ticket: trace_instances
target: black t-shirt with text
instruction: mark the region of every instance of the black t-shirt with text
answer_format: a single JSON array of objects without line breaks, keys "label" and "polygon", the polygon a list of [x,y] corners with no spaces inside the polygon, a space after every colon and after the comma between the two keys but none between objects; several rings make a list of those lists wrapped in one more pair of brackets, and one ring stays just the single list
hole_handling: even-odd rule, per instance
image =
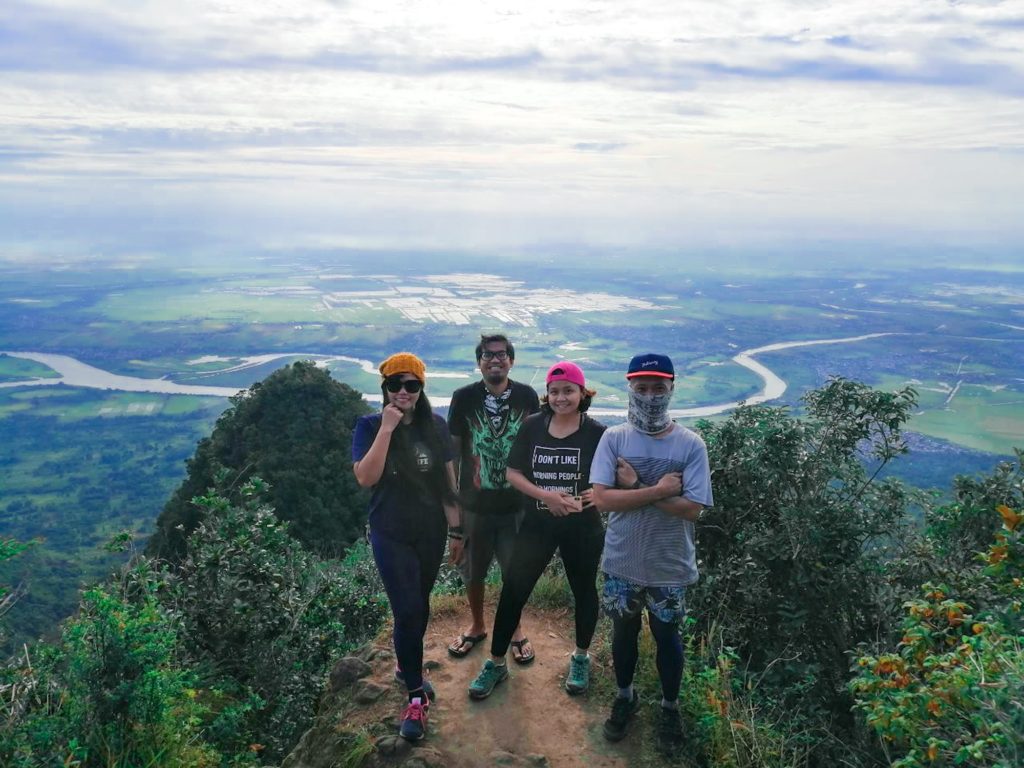
[{"label": "black t-shirt with text", "polygon": [[[545,413],[539,413],[527,419],[517,436],[508,459],[508,466],[523,473],[526,478],[539,488],[578,496],[591,486],[589,481],[591,465],[597,446],[605,429],[603,425],[582,413],[580,429],[565,438],[555,438],[549,434],[548,428],[551,416]],[[546,506],[540,501],[523,495],[523,508],[529,513],[542,512],[545,516],[549,515]],[[586,512],[597,515],[597,510],[590,506]]]},{"label": "black t-shirt with text", "polygon": [[482,381],[457,389],[452,397],[448,415],[448,424],[451,435],[461,439],[461,455],[459,484],[461,502],[465,506],[482,513],[496,513],[515,512],[518,508],[518,493],[507,484],[505,473],[508,456],[514,440],[527,417],[539,410],[539,399],[535,390],[530,386],[509,380],[509,387],[500,396],[491,395]]}]

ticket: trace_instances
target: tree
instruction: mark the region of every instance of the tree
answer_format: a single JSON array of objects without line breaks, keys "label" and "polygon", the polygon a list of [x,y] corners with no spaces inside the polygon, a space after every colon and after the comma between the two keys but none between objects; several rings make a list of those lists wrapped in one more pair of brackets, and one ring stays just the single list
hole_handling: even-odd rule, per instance
[{"label": "tree", "polygon": [[223,488],[225,477],[230,477],[231,486],[236,489],[255,474],[267,481],[270,489],[267,502],[287,525],[290,533],[307,547],[325,555],[337,555],[361,535],[365,522],[367,494],[355,481],[351,471],[352,429],[358,417],[370,411],[359,392],[331,378],[327,371],[310,362],[297,362],[283,368],[231,399],[232,406],[220,417],[210,437],[199,442],[194,457],[187,462],[188,475],[169,500],[157,520],[157,530],[148,544],[147,553],[177,562],[186,555],[186,539],[201,521],[202,509],[191,502],[213,488]]},{"label": "tree", "polygon": [[702,580],[688,596],[703,632],[720,638],[723,645],[734,648],[748,673],[757,676],[762,686],[779,692],[785,706],[821,707],[823,716],[848,717],[849,701],[845,689],[848,672],[847,652],[863,639],[874,636],[889,620],[881,546],[898,535],[907,504],[907,493],[897,481],[878,481],[878,472],[905,449],[900,431],[915,405],[916,393],[910,388],[893,393],[877,392],[862,384],[838,378],[805,395],[806,417],[801,419],[778,407],[740,407],[726,421],[698,425],[708,445],[716,504],[698,525],[698,550],[702,558]]}]

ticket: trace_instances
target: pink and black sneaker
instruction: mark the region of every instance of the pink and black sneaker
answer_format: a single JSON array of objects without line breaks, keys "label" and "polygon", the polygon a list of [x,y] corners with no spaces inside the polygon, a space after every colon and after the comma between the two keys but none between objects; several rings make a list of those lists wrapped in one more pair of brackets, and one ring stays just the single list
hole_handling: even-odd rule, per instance
[{"label": "pink and black sneaker", "polygon": [[403,711],[399,732],[401,737],[409,741],[417,741],[423,739],[426,733],[426,729],[429,705],[419,698],[414,698]]}]

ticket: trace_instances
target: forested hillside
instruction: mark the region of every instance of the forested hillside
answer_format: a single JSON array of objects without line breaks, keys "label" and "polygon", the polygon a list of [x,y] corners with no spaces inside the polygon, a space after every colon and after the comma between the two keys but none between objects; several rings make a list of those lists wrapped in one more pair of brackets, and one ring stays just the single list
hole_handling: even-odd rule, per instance
[{"label": "forested hillside", "polygon": [[[724,420],[698,424],[711,456],[716,504],[698,524],[702,580],[689,594],[688,662],[682,698],[694,764],[721,766],[1014,766],[1024,758],[1024,653],[1021,646],[1024,563],[1024,469],[1019,455],[987,476],[951,478],[950,500],[940,503],[883,475],[892,462],[909,461],[901,432],[917,401],[913,389],[885,392],[836,378],[806,397],[801,416],[778,407],[740,407]],[[355,393],[311,365],[295,363],[238,397],[189,464],[189,477],[167,505],[149,553],[137,555],[112,579],[85,592],[78,615],[65,623],[60,640],[32,645],[6,663],[0,683],[0,765],[139,766],[279,764],[309,724],[333,660],[378,634],[388,610],[364,544],[356,542],[364,506],[348,472],[351,426],[366,407]],[[388,726],[350,733],[338,722],[339,740],[362,745],[356,753],[325,754],[322,764],[370,762]],[[3,541],[0,558],[19,557],[16,542]],[[559,701],[537,701],[537,718]]]},{"label": "forested hillside", "polygon": [[297,541],[323,555],[339,555],[363,533],[368,495],[356,482],[350,470],[352,427],[357,417],[370,411],[359,392],[332,379],[328,371],[310,362],[298,362],[280,369],[231,400],[232,406],[221,415],[210,437],[202,440],[189,464],[187,477],[169,500],[157,520],[155,534],[150,538],[146,553],[175,562],[185,554],[187,538],[200,522],[200,509],[191,501],[229,478],[236,487],[252,476],[259,476],[269,484],[267,501]]}]

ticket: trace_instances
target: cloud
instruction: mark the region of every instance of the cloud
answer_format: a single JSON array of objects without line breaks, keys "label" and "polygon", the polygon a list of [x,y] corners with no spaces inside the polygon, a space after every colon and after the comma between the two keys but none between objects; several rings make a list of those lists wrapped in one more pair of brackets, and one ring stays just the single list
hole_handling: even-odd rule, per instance
[{"label": "cloud", "polygon": [[198,0],[8,0],[0,6],[0,136],[0,205],[6,208],[5,237],[153,238],[178,230],[178,243],[195,238],[358,243],[450,243],[454,245],[605,240],[619,244],[855,233],[870,227],[911,237],[931,231],[1016,239],[1022,230],[1008,202],[1024,195],[1020,148],[1024,141],[1024,36],[1016,2],[922,6],[918,0],[828,2],[697,0],[684,6],[652,0],[570,0],[554,5],[533,0],[505,4],[450,0],[444,5],[408,0],[391,9],[372,2]]}]

